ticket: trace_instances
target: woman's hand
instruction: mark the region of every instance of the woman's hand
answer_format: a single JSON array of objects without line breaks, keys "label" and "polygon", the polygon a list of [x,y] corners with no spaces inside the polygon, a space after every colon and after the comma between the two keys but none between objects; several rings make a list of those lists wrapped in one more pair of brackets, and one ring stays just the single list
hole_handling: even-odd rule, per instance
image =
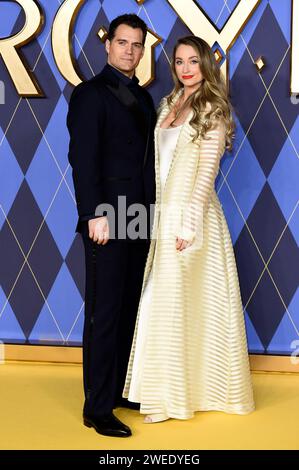
[{"label": "woman's hand", "polygon": [[183,238],[176,237],[176,248],[178,251],[182,251],[188,247],[192,245],[192,243],[187,241],[188,240],[181,239]]},{"label": "woman's hand", "polygon": [[102,216],[104,217],[99,217],[88,221],[89,235],[90,238],[95,242],[100,245],[104,245],[108,242],[109,238],[109,227],[108,220],[106,216]]}]

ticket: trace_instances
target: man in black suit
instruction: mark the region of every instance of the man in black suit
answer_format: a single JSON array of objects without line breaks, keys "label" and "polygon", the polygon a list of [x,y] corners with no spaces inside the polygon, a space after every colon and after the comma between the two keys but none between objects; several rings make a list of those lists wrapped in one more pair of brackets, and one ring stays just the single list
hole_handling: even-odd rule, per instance
[{"label": "man in black suit", "polygon": [[[135,324],[150,236],[150,206],[154,204],[155,190],[153,137],[156,115],[152,99],[148,92],[138,85],[135,70],[143,55],[147,29],[145,24],[137,15],[127,14],[115,19],[111,22],[105,46],[108,57],[108,63],[101,72],[90,80],[80,83],[74,90],[70,99],[67,123],[70,135],[69,160],[73,170],[73,178],[79,219],[76,231],[80,232],[84,241],[86,268],[85,306],[85,318],[83,336],[83,369],[85,400],[83,412],[84,425],[92,427],[101,434],[120,437],[131,436],[131,429],[114,416],[113,409],[119,406],[134,407],[122,395]],[[147,209],[146,227],[139,227],[140,231],[136,236],[129,236],[126,230],[133,218],[123,207],[123,202],[119,205],[119,197],[126,198],[126,209],[132,204],[139,204]],[[115,210],[116,221],[112,218]]]}]

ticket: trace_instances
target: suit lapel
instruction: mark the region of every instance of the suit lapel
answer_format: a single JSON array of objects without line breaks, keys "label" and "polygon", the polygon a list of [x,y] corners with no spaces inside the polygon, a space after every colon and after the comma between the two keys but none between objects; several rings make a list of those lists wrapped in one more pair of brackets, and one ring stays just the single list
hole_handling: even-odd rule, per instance
[{"label": "suit lapel", "polygon": [[117,100],[131,112],[137,124],[138,128],[144,137],[147,137],[149,124],[149,120],[145,117],[143,112],[140,108],[138,101],[135,96],[125,84],[112,72],[107,65],[103,70],[100,75],[101,80],[103,81],[106,87],[117,99]]},{"label": "suit lapel", "polygon": [[116,82],[118,83],[106,83],[106,86],[113,95],[125,106],[130,109],[134,109],[134,108],[139,105],[137,100],[133,94],[121,81]]}]

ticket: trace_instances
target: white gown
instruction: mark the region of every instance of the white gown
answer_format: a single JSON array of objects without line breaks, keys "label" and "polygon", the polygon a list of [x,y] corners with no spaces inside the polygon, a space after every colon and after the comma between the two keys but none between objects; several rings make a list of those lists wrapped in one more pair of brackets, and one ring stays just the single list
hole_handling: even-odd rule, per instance
[{"label": "white gown", "polygon": [[[136,340],[136,347],[132,371],[132,376],[129,393],[128,397],[129,401],[140,403],[141,401],[140,393],[141,387],[143,364],[143,360],[146,344],[147,324],[149,316],[147,315],[151,302],[152,278],[152,273],[151,271],[141,299],[139,323],[138,324],[138,332]],[[182,125],[171,128],[159,128],[159,138],[158,142],[159,146],[159,151],[161,156],[160,165],[160,173],[161,191],[163,191],[168,174],[169,169]]]}]

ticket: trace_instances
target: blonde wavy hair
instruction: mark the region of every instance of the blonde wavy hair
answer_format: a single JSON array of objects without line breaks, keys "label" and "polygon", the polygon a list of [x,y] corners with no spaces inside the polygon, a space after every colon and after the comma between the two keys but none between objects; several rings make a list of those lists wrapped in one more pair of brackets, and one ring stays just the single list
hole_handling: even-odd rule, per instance
[{"label": "blonde wavy hair", "polygon": [[[212,50],[206,41],[196,36],[186,36],[178,40],[174,48],[171,65],[171,69],[174,82],[174,87],[172,91],[166,98],[168,105],[171,106],[177,93],[183,88],[183,84],[179,80],[175,71],[175,65],[176,51],[180,45],[187,45],[194,48],[199,58],[199,65],[203,78],[201,85],[185,102],[182,110],[189,107],[193,110],[193,116],[189,124],[195,129],[196,133],[194,141],[199,137],[204,138],[206,132],[214,126],[215,120],[222,118],[226,129],[226,149],[230,151],[232,148],[232,142],[234,137],[235,125],[232,114],[232,108],[228,96],[225,82]],[[208,102],[212,108],[207,112],[205,112]]]}]

